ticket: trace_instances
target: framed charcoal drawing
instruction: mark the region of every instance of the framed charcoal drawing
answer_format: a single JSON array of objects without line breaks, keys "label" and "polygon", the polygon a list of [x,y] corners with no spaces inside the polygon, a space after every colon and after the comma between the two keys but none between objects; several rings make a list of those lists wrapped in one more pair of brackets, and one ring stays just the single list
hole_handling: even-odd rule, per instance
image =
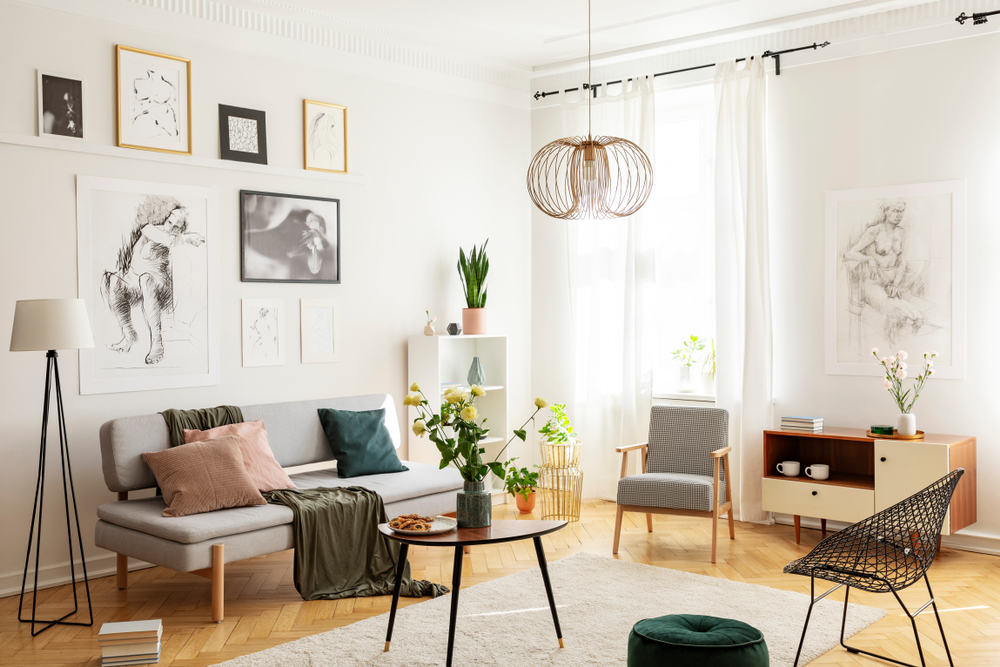
[{"label": "framed charcoal drawing", "polygon": [[267,299],[242,299],[242,358],[244,367],[279,366],[285,364],[285,308],[283,300]]},{"label": "framed charcoal drawing", "polygon": [[117,65],[118,145],[124,147],[191,155],[192,151],[191,120],[191,63],[188,59],[117,45]]},{"label": "framed charcoal drawing", "polygon": [[38,119],[38,136],[50,135],[80,139],[84,139],[84,80],[81,78],[37,70]]},{"label": "framed charcoal drawing", "polygon": [[304,100],[303,104],[304,116],[304,167],[308,170],[324,171],[336,173],[347,173],[347,106]]},{"label": "framed charcoal drawing", "polygon": [[80,393],[91,394],[217,385],[219,381],[218,340],[216,318],[216,194],[214,188],[77,176],[77,191],[79,296],[87,302],[96,347],[80,351]]},{"label": "framed charcoal drawing", "polygon": [[261,164],[267,164],[266,123],[265,112],[219,104],[219,130],[221,159]]},{"label": "framed charcoal drawing", "polygon": [[338,339],[335,300],[301,299],[300,303],[301,313],[301,363],[325,363],[338,361]]},{"label": "framed charcoal drawing", "polygon": [[826,192],[826,300],[825,371],[830,374],[882,376],[884,371],[870,352],[876,347],[883,357],[904,350],[916,360],[926,352],[938,352],[934,367],[936,379],[964,379],[966,358],[965,341],[966,299],[965,264],[965,181],[951,181]]},{"label": "framed charcoal drawing", "polygon": [[340,233],[340,199],[249,191],[240,191],[242,253],[242,281],[247,282],[294,282],[339,284],[341,280]]}]

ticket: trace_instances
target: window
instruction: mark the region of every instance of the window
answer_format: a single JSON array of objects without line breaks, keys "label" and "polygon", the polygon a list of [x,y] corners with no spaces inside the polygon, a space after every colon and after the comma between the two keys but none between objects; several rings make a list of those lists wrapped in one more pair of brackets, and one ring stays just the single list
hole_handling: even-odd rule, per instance
[{"label": "window", "polygon": [[[701,373],[711,371],[711,342],[715,334],[714,164],[715,115],[713,85],[657,92],[656,104],[655,193],[658,204],[653,228],[656,263],[654,318],[656,348],[653,381],[654,397],[684,392],[714,394],[714,384]],[[705,347],[695,354],[688,382],[682,380],[681,364],[671,354],[692,335],[697,335]]]}]

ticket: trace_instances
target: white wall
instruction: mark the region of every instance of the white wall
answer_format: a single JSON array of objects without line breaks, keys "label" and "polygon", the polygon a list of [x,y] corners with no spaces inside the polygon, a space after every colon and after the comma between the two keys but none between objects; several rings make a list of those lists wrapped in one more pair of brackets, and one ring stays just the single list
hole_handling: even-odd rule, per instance
[{"label": "white wall", "polygon": [[[496,103],[506,92],[474,98],[462,78],[445,82],[458,93],[443,92],[442,77],[396,66],[394,70],[328,49],[191,22],[185,35],[211,38],[182,38],[160,31],[182,24],[162,11],[125,6],[120,21],[102,20],[4,0],[0,2],[0,332],[9,332],[16,299],[77,296],[75,178],[77,174],[216,187],[218,195],[221,385],[214,387],[80,397],[76,353],[64,353],[60,358],[79,512],[91,572],[109,571],[114,558],[92,546],[96,507],[115,498],[104,486],[98,443],[98,426],[108,419],[163,410],[387,392],[399,403],[406,390],[406,336],[422,331],[425,308],[438,316],[438,325],[460,320],[463,302],[455,267],[458,248],[491,239],[490,331],[508,333],[512,406],[530,406],[530,229],[522,176],[529,157],[527,94],[521,106]],[[218,157],[217,104],[224,103],[267,111],[269,161],[275,173],[206,168],[178,159],[150,160],[147,152],[113,149],[110,156],[12,144],[11,140],[35,134],[35,68],[86,76],[85,128],[88,143],[115,145],[114,45],[119,43],[193,59],[194,154],[202,158]],[[254,284],[240,282],[238,190],[253,189],[341,198],[343,283],[339,285]],[[0,596],[19,586],[34,493],[45,354],[0,352],[0,458]],[[338,302],[342,355],[338,364],[301,365],[297,343],[289,345],[285,367],[242,369],[240,345],[240,298],[283,298],[289,307],[287,331],[297,337],[298,298],[333,298]],[[348,105],[351,178],[287,175],[302,165],[301,100],[305,97]],[[41,580],[56,581],[66,558],[56,466],[50,463]],[[156,29],[129,27],[123,19],[138,16]],[[108,4],[90,0],[85,4],[104,11]]]}]

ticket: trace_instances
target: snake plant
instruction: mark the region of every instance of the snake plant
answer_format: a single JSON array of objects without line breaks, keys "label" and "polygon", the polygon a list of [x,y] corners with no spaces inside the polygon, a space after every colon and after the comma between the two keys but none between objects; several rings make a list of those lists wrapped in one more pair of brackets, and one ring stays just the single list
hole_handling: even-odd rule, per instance
[{"label": "snake plant", "polygon": [[459,260],[457,266],[465,294],[468,308],[482,308],[486,307],[487,293],[486,279],[489,268],[489,261],[485,251],[488,240],[479,248],[473,247],[467,257],[464,250],[460,248]]}]

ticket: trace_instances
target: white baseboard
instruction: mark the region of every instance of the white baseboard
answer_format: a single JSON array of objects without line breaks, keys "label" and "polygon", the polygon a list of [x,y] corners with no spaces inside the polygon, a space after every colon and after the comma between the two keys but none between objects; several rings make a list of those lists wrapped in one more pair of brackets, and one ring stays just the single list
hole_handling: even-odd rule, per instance
[{"label": "white baseboard", "polygon": [[[39,577],[38,586],[40,590],[67,584],[72,580],[70,572],[69,561],[41,568],[38,573]],[[116,574],[117,568],[116,559],[117,555],[112,553],[87,559],[87,569],[88,579],[92,581],[99,578]],[[0,575],[0,598],[21,594],[23,571]],[[129,570],[133,571],[153,567],[155,565],[134,559],[129,559]],[[81,561],[75,561],[76,582],[81,583],[83,578]],[[29,591],[34,587],[34,570],[29,570],[25,589]]]}]

